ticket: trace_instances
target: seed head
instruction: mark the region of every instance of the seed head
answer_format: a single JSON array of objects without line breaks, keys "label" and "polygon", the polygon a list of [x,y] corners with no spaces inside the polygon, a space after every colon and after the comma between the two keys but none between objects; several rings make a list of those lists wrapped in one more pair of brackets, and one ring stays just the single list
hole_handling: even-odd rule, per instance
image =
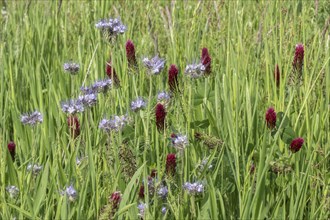
[{"label": "seed head", "polygon": [[211,58],[210,56],[207,48],[203,48],[202,50],[201,63],[204,65],[205,69],[204,73],[207,75],[209,75],[211,72]]},{"label": "seed head", "polygon": [[271,129],[273,129],[276,125],[276,113],[274,109],[275,108],[270,107],[266,112],[265,117],[266,122],[268,127]]},{"label": "seed head", "polygon": [[274,76],[277,88],[278,86],[279,88],[280,82],[280,72],[278,64],[276,64],[275,71],[274,72]]},{"label": "seed head", "polygon": [[156,106],[155,110],[156,124],[157,128],[159,132],[163,131],[165,127],[165,119],[167,112],[166,114],[165,107],[160,103],[159,102]]},{"label": "seed head", "polygon": [[80,132],[80,126],[79,122],[78,117],[70,115],[71,116],[68,116],[67,120],[68,128],[69,126],[71,136],[75,139],[75,138],[79,136]]},{"label": "seed head", "polygon": [[294,141],[293,139],[290,145],[290,150],[294,153],[298,152],[301,148],[304,142],[304,139],[300,137],[299,138],[295,138]]},{"label": "seed head", "polygon": [[15,159],[16,149],[16,144],[12,141],[11,140],[8,144],[8,150],[12,158],[13,161]]},{"label": "seed head", "polygon": [[171,65],[168,72],[168,83],[169,87],[172,92],[176,91],[178,87],[178,73],[179,73],[178,69],[176,65]]},{"label": "seed head", "polygon": [[174,175],[176,171],[176,155],[174,154],[168,154],[166,160],[166,173],[169,175]]}]

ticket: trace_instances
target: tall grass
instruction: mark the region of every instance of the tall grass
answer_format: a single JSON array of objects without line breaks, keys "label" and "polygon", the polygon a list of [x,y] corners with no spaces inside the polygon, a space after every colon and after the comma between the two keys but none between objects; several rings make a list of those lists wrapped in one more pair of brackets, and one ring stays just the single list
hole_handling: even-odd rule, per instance
[{"label": "tall grass", "polygon": [[[120,219],[138,219],[137,205],[142,201],[147,204],[145,219],[323,219],[329,218],[330,179],[329,174],[330,130],[329,119],[330,93],[329,4],[325,1],[263,1],[259,2],[231,1],[174,1],[170,2],[144,1],[63,1],[61,5],[54,1],[2,1],[0,40],[0,57],[1,63],[0,98],[0,219],[97,219],[104,216],[110,195],[115,191],[121,191],[122,199],[114,217]],[[90,85],[96,80],[106,78],[105,64],[110,57],[120,80],[120,87],[98,96],[98,105],[77,115],[82,127],[78,138],[72,140],[67,124],[67,115],[61,111],[60,101],[78,97],[81,85]],[[179,79],[180,92],[174,96],[167,109],[166,128],[162,133],[157,131],[154,114],[157,92],[169,89],[166,72],[172,63],[180,68]],[[271,106],[286,115],[297,137],[303,137],[305,142],[301,150],[293,155],[280,133],[272,135],[265,122],[265,111]],[[183,75],[186,64],[198,61],[203,47],[209,48],[212,59],[212,76],[195,80]],[[128,30],[110,44],[95,27],[97,20],[110,17],[120,17]],[[129,113],[132,123],[121,133],[107,135],[97,127],[102,118]],[[296,43],[302,43],[305,49],[302,83],[298,86],[288,85]],[[169,191],[166,201],[148,193],[148,177],[152,169],[157,169],[157,179],[166,181]],[[167,60],[164,71],[159,76],[148,76],[141,60],[157,54]],[[125,43],[130,38],[135,44],[139,66],[137,74],[129,74],[125,51]],[[20,120],[20,114],[38,109],[44,116],[43,123],[34,127],[24,126]],[[189,145],[181,155],[170,144],[171,132],[186,134],[189,138]],[[182,188],[183,183],[201,180],[205,185],[205,192],[199,196],[188,195]],[[224,144],[213,150],[194,138],[196,132],[207,134],[209,138],[220,139]],[[168,176],[164,170],[167,153],[177,153],[177,167],[175,176]],[[126,177],[121,155],[131,151],[130,160],[136,161],[134,175]],[[147,109],[135,113],[130,110],[130,102],[140,95],[148,100]],[[69,60],[77,61],[81,66],[79,74],[73,76],[63,71],[63,63]],[[79,196],[73,203],[59,192],[72,183]],[[36,176],[26,170],[29,163],[41,164],[44,169]],[[10,185],[16,185],[20,190],[18,198],[10,198],[5,188]],[[16,142],[16,160],[12,160],[7,149],[8,141]],[[197,167],[207,156],[212,169],[199,171]],[[278,88],[273,76],[276,63],[280,67],[281,80]],[[138,195],[141,184],[145,186],[145,198],[141,200]],[[273,172],[280,166],[291,169],[286,172]],[[161,209],[164,205],[168,210],[164,218]],[[80,165],[76,165],[76,158],[82,158]],[[251,172],[252,164],[256,169]]]}]

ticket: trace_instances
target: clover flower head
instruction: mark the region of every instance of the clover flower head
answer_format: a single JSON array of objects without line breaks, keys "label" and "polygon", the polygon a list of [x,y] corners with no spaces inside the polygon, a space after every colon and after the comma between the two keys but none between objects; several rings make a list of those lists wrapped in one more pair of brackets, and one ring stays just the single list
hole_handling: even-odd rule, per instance
[{"label": "clover flower head", "polygon": [[42,123],[43,119],[43,118],[42,114],[38,111],[33,111],[35,112],[23,114],[21,117],[21,122],[25,125],[29,125],[33,126],[37,124],[38,123]]},{"label": "clover flower head", "polygon": [[148,74],[151,75],[156,75],[160,74],[160,73],[163,69],[165,65],[165,59],[162,59],[157,56],[159,55],[156,55],[156,56],[150,59],[146,57],[146,58],[143,59],[143,63],[148,70]]}]

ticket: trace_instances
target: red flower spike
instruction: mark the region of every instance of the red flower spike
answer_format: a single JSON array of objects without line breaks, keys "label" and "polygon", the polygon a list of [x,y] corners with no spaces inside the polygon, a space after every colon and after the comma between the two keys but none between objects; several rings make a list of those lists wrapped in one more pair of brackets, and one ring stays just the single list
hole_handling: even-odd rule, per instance
[{"label": "red flower spike", "polygon": [[119,78],[118,78],[115,70],[112,66],[111,61],[110,59],[106,64],[106,73],[111,80],[113,81],[114,85],[119,86],[120,82]]},{"label": "red flower spike", "polygon": [[211,58],[210,56],[207,48],[203,48],[202,51],[201,62],[205,67],[205,74],[208,75],[211,73]]},{"label": "red flower spike", "polygon": [[176,155],[174,154],[168,154],[166,160],[166,173],[170,175],[171,175],[175,174],[176,168]]},{"label": "red flower spike", "polygon": [[172,92],[176,91],[176,90],[178,87],[178,81],[177,77],[179,72],[177,66],[175,65],[171,65],[168,72],[168,83],[169,87]]},{"label": "red flower spike", "polygon": [[16,149],[16,144],[12,141],[8,143],[8,150],[12,158],[13,161],[15,159]]},{"label": "red flower spike", "polygon": [[71,136],[75,139],[76,138],[80,135],[80,126],[78,118],[75,116],[70,116],[67,118],[67,122],[69,129],[70,127],[70,132]]},{"label": "red flower spike", "polygon": [[276,64],[275,71],[274,72],[274,76],[277,88],[278,86],[279,88],[280,82],[280,72],[278,64]]},{"label": "red flower spike", "polygon": [[126,55],[128,63],[128,66],[131,67],[136,67],[137,65],[137,63],[135,53],[135,47],[132,41],[130,40],[129,39],[126,43]]},{"label": "red flower spike", "polygon": [[150,176],[151,178],[155,178],[157,175],[157,170],[156,169],[152,169],[151,172]]},{"label": "red flower spike", "polygon": [[144,193],[145,189],[144,191],[144,185],[141,185],[139,191],[139,193],[138,194],[140,199],[144,199],[144,195],[145,197]]},{"label": "red flower spike", "polygon": [[270,107],[267,111],[265,115],[265,118],[268,128],[272,129],[273,128],[276,126],[276,113],[274,109],[275,108]]},{"label": "red flower spike", "polygon": [[122,198],[121,195],[122,194],[118,191],[114,192],[111,194],[111,195],[110,199],[112,204],[112,208],[117,209],[119,204]]},{"label": "red flower spike", "polygon": [[295,50],[295,54],[294,59],[292,64],[294,69],[298,71],[299,72],[303,71],[302,70],[303,63],[304,57],[304,46],[301,44],[297,44]]},{"label": "red flower spike", "polygon": [[294,153],[298,152],[301,148],[304,142],[304,139],[300,137],[299,138],[295,138],[294,141],[293,139],[290,145],[290,150]]},{"label": "red flower spike", "polygon": [[157,128],[159,132],[164,130],[165,126],[165,119],[167,112],[166,114],[165,107],[160,103],[159,102],[156,106],[155,110],[156,124]]}]

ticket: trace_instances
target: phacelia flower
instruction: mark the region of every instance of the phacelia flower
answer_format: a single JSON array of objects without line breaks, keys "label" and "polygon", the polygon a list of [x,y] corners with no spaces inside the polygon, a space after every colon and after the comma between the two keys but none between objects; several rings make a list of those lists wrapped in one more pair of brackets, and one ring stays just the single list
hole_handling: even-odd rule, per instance
[{"label": "phacelia flower", "polygon": [[69,126],[71,136],[74,138],[78,137],[80,133],[80,124],[78,118],[75,116],[70,116],[72,115],[68,116],[67,120],[68,128]]},{"label": "phacelia flower", "polygon": [[97,102],[97,96],[94,94],[87,94],[85,95],[79,96],[77,100],[78,100],[78,102],[82,103],[84,107],[90,107],[94,106]]},{"label": "phacelia flower", "polygon": [[198,182],[193,183],[187,182],[183,185],[184,190],[186,190],[189,194],[198,195],[203,193],[204,191],[204,185],[202,183]]},{"label": "phacelia flower", "polygon": [[165,59],[163,59],[159,58],[156,54],[156,56],[150,59],[149,58],[145,58],[143,59],[143,63],[148,70],[148,74],[151,75],[156,75],[160,74],[160,73],[163,69],[165,65]]},{"label": "phacelia flower", "polygon": [[120,34],[123,34],[126,30],[127,29],[125,25],[124,26],[119,18],[112,19],[114,18],[110,18],[108,19],[103,19],[96,23],[95,26],[97,28],[107,33],[110,37],[114,37]]},{"label": "phacelia flower", "polygon": [[12,158],[13,161],[15,159],[16,149],[16,144],[12,141],[8,143],[8,150]]},{"label": "phacelia flower", "polygon": [[33,175],[38,175],[42,169],[43,167],[36,164],[32,165],[34,164],[29,164],[27,167],[27,171],[30,172],[32,171]]},{"label": "phacelia flower", "polygon": [[138,97],[137,99],[131,102],[131,110],[135,112],[136,112],[142,109],[146,108],[147,102],[142,97]]},{"label": "phacelia flower", "polygon": [[159,132],[164,130],[165,124],[165,119],[167,112],[166,114],[165,107],[160,103],[159,102],[156,106],[155,110],[156,124],[157,128]]},{"label": "phacelia flower", "polygon": [[168,193],[168,189],[167,186],[163,186],[159,188],[157,193],[159,197],[160,196],[162,199],[166,199]]},{"label": "phacelia flower", "polygon": [[6,191],[8,192],[10,197],[12,198],[16,198],[19,194],[19,190],[18,187],[11,185],[13,186],[8,186],[6,187]]},{"label": "phacelia flower", "polygon": [[205,73],[206,67],[201,63],[197,63],[199,64],[190,64],[186,66],[185,70],[185,74],[191,77],[192,78],[199,78],[204,76],[204,71]]},{"label": "phacelia flower", "polygon": [[290,145],[290,150],[294,153],[298,152],[301,148],[304,142],[304,139],[300,137],[299,138],[295,138],[294,141],[293,139]]},{"label": "phacelia flower", "polygon": [[204,73],[207,75],[209,75],[211,72],[211,58],[210,56],[207,48],[203,48],[202,50],[201,63],[204,65],[205,69]]},{"label": "phacelia flower", "polygon": [[176,155],[174,154],[168,154],[166,160],[166,173],[170,175],[171,175],[175,174],[176,170]]},{"label": "phacelia flower", "polygon": [[99,128],[103,130],[108,133],[112,131],[116,132],[120,131],[128,124],[129,120],[128,116],[126,115],[119,116],[115,115],[108,119],[102,119],[100,123],[99,124]]},{"label": "phacelia flower", "polygon": [[171,136],[171,140],[172,146],[179,150],[184,150],[185,148],[189,143],[188,139],[186,135],[176,134],[172,133]]},{"label": "phacelia flower", "polygon": [[274,109],[275,108],[270,107],[267,111],[265,115],[265,119],[268,127],[271,129],[275,127],[276,125],[276,113]]},{"label": "phacelia flower", "polygon": [[112,207],[115,209],[117,209],[120,202],[122,198],[122,196],[120,192],[121,191],[116,191],[112,193],[110,197],[110,200],[112,204]]},{"label": "phacelia flower", "polygon": [[42,123],[43,119],[43,117],[41,113],[37,111],[35,111],[31,113],[23,114],[21,117],[21,122],[25,125],[29,125],[33,126],[37,124],[38,123]]},{"label": "phacelia flower", "polygon": [[275,71],[274,72],[274,76],[277,88],[278,86],[279,88],[280,82],[280,72],[278,64],[276,64]]},{"label": "phacelia flower", "polygon": [[167,93],[166,91],[162,91],[158,93],[157,96],[157,101],[165,104],[169,102],[171,98],[171,97],[170,93]]},{"label": "phacelia flower", "polygon": [[130,40],[129,39],[126,43],[126,55],[128,63],[129,68],[136,68],[137,66],[137,62],[135,54],[135,47],[132,41]]},{"label": "phacelia flower", "polygon": [[68,63],[64,63],[63,67],[65,71],[71,74],[72,75],[74,75],[78,73],[80,68],[80,65],[78,63],[72,62],[66,62]]},{"label": "phacelia flower", "polygon": [[295,54],[294,59],[292,64],[294,69],[295,70],[301,73],[303,64],[304,56],[304,48],[303,44],[297,44],[295,50]]},{"label": "phacelia flower", "polygon": [[145,214],[145,210],[147,206],[145,203],[139,203],[139,205],[137,207],[139,212],[138,215],[139,217],[144,218]]},{"label": "phacelia flower", "polygon": [[165,215],[167,211],[167,208],[166,207],[162,207],[161,211],[163,215]]},{"label": "phacelia flower", "polygon": [[64,113],[70,114],[74,114],[79,113],[84,111],[84,105],[81,100],[77,100],[74,99],[67,101],[61,103],[61,108]]},{"label": "phacelia flower", "polygon": [[92,86],[88,87],[82,87],[80,90],[86,95],[91,94],[104,93],[108,91],[108,90],[112,88],[112,80],[110,79],[103,79],[105,80],[100,80],[95,82]]},{"label": "phacelia flower", "polygon": [[[209,160],[209,158],[204,158],[198,166],[199,171],[202,172],[203,172],[206,167],[207,163],[208,165]],[[211,170],[213,167],[212,163],[211,165],[210,163],[209,166],[206,168],[209,170]]]},{"label": "phacelia flower", "polygon": [[70,186],[66,188],[64,192],[62,192],[63,196],[64,194],[68,197],[69,201],[74,202],[77,198],[78,194],[76,190],[74,189],[73,185],[70,185]]},{"label": "phacelia flower", "polygon": [[108,77],[112,80],[115,86],[119,86],[120,85],[120,81],[118,77],[114,68],[111,63],[111,60],[109,60],[106,64],[106,73]]}]

